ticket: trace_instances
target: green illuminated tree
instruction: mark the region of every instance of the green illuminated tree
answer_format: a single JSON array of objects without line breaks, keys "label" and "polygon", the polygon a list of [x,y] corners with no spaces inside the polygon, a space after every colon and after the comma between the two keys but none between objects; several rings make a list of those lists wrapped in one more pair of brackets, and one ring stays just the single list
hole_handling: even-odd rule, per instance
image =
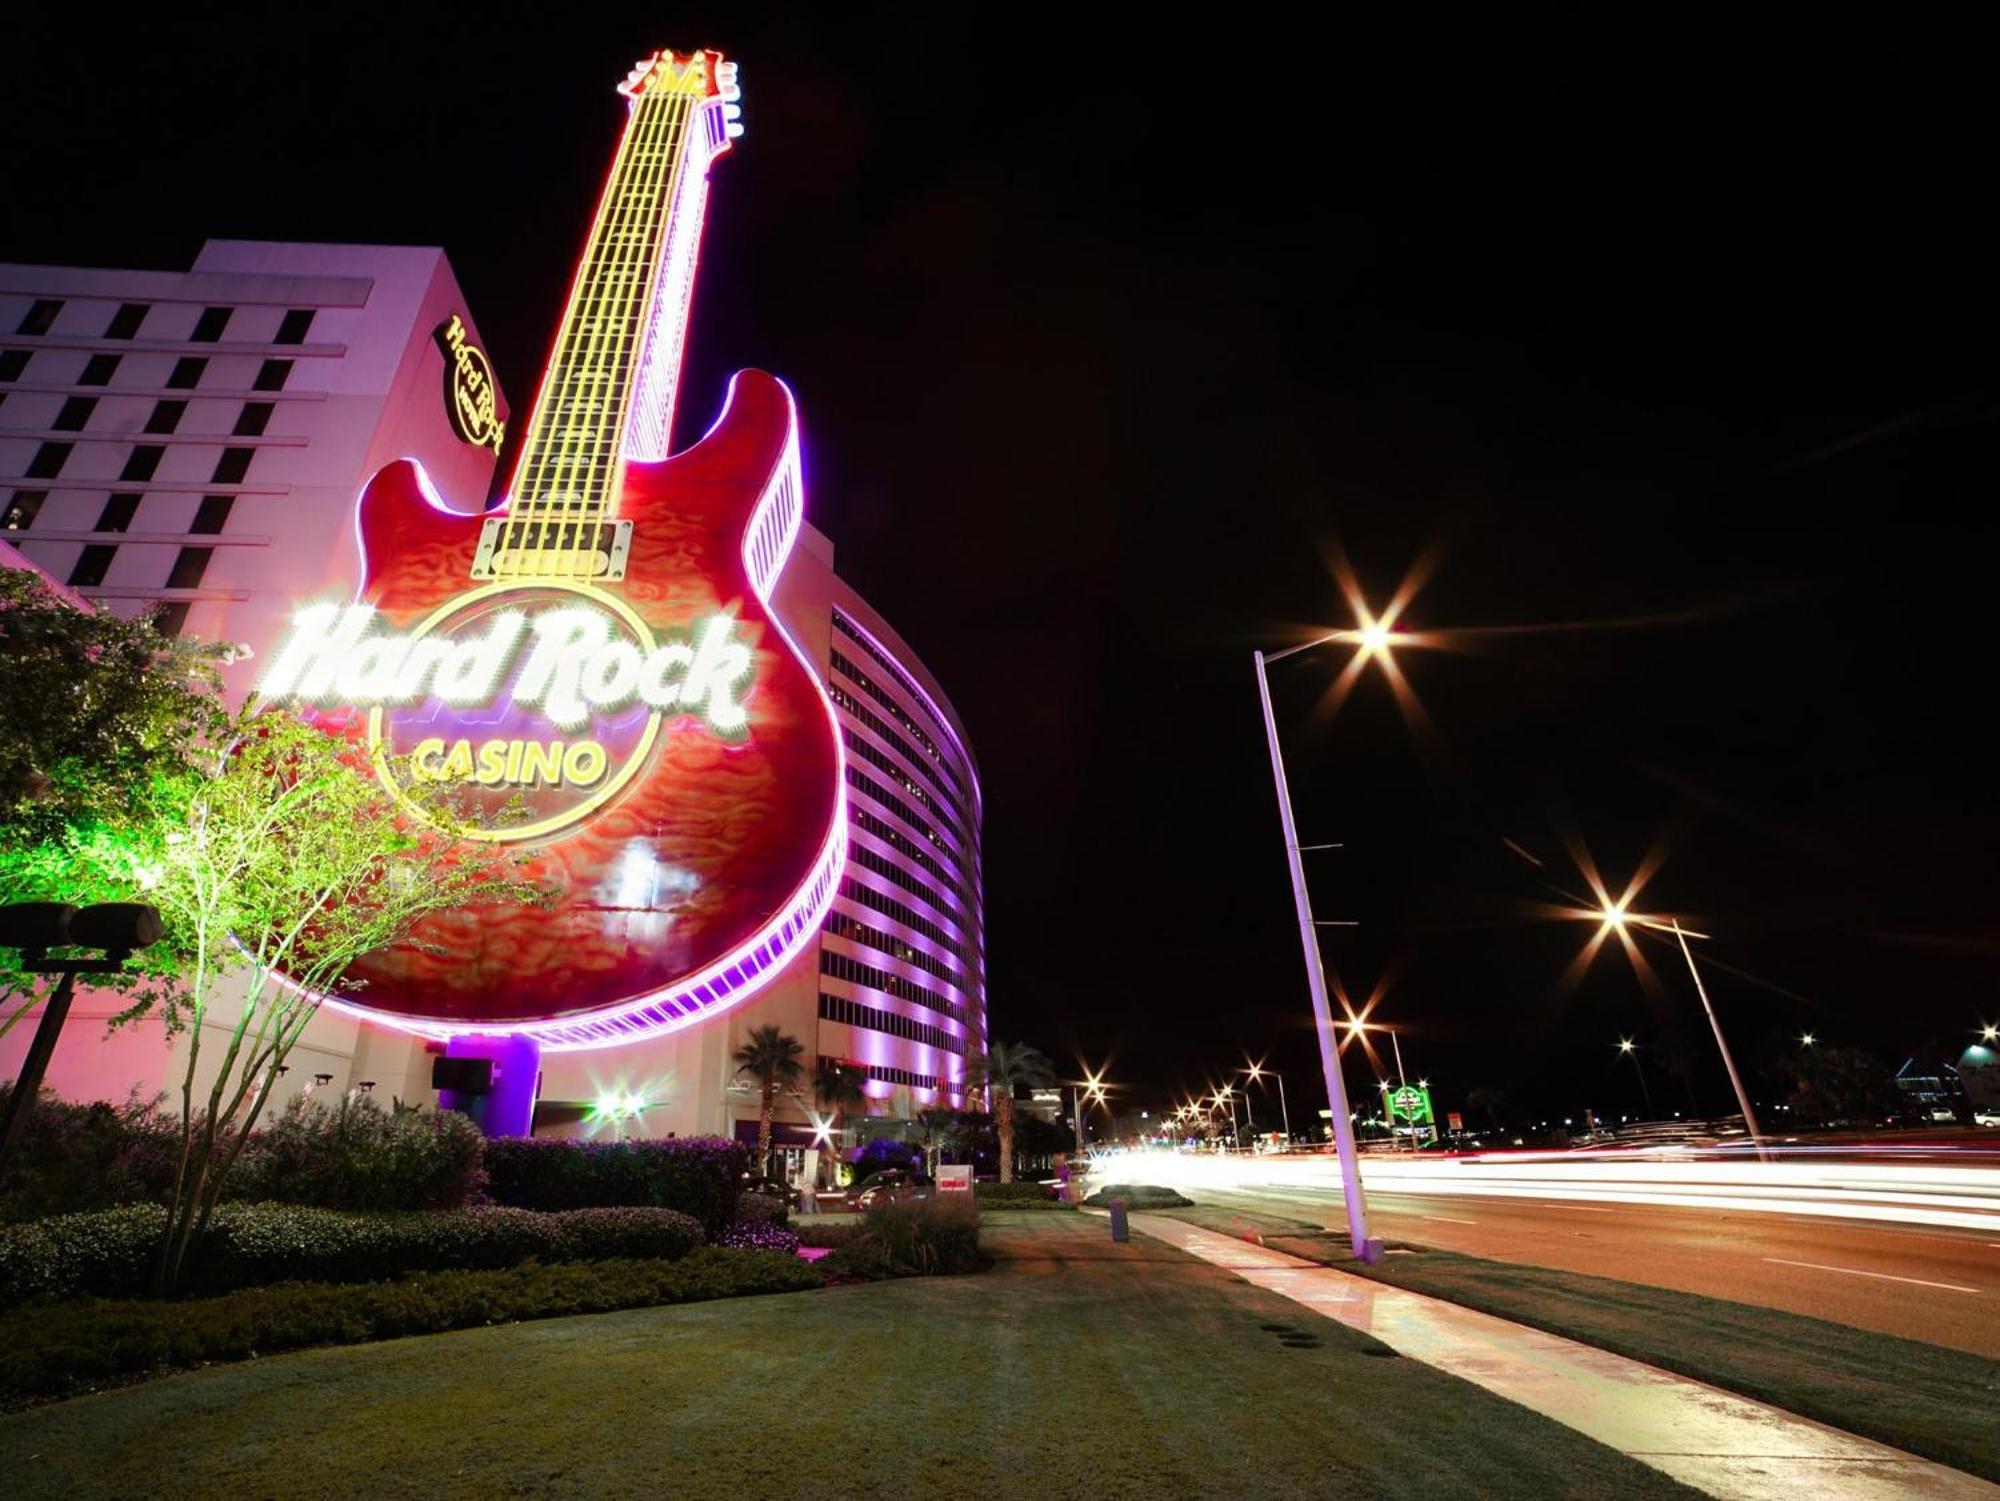
[{"label": "green illuminated tree", "polygon": [[[163,1292],[181,1285],[226,1179],[302,1032],[326,995],[354,988],[348,972],[364,953],[409,940],[427,916],[470,902],[537,898],[505,855],[441,830],[460,826],[448,790],[418,819],[389,797],[356,748],[282,713],[226,710],[217,669],[230,651],[164,639],[148,625],[77,607],[30,573],[0,568],[0,888],[10,900],[148,900],[159,908],[167,931],[124,975],[104,977],[130,1001],[114,1026],[154,1012],[186,1040],[176,1171],[156,1280]],[[7,974],[12,999],[34,995],[27,976]],[[197,1091],[205,1053],[215,1069],[207,1091]]]},{"label": "green illuminated tree", "polygon": [[[183,971],[158,1003],[169,1028],[187,1035],[187,1056],[181,1092],[181,1147],[157,1281],[162,1292],[181,1286],[227,1177],[271,1095],[289,1054],[326,995],[357,989],[348,972],[366,953],[415,940],[425,918],[466,904],[537,899],[508,856],[442,830],[459,824],[441,801],[434,822],[414,819],[386,793],[356,747],[283,713],[260,712],[254,704],[227,720],[222,734],[191,750],[177,805],[163,822],[150,898],[159,906]],[[197,1080],[214,1008],[229,1018],[216,1026],[222,1053],[205,1097],[197,1098]]]},{"label": "green illuminated tree", "polygon": [[[0,834],[0,890],[8,901],[53,900],[81,905],[139,897],[157,851],[163,813],[175,803],[189,746],[209,741],[225,721],[217,669],[231,649],[160,636],[148,620],[130,620],[80,607],[30,570],[0,567]],[[0,1037],[39,1003],[42,977],[20,971],[16,951],[0,948]],[[152,996],[177,967],[168,949],[137,954],[125,974],[93,977],[95,987]]]},{"label": "green illuminated tree", "polygon": [[773,1024],[753,1028],[742,1046],[733,1054],[738,1072],[757,1080],[761,1091],[758,1144],[758,1161],[763,1171],[768,1163],[771,1141],[774,1097],[779,1087],[794,1085],[802,1075],[801,1057],[804,1051],[800,1042]]},{"label": "green illuminated tree", "polygon": [[1014,1169],[1015,1095],[1019,1088],[1045,1087],[1054,1083],[1053,1065],[1045,1054],[1031,1045],[993,1042],[985,1056],[968,1061],[968,1090],[984,1089],[990,1093],[989,1104],[999,1139],[999,1170],[1001,1182],[1013,1182]]}]

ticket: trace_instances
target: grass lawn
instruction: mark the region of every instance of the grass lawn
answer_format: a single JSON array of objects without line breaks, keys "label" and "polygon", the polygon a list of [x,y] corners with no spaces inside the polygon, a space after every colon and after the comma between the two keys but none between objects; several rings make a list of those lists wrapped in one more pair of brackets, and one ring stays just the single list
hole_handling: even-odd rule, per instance
[{"label": "grass lawn", "polygon": [[2000,1482],[2000,1363],[1964,1352],[1771,1309],[1628,1282],[1437,1251],[1388,1256],[1373,1267],[1353,1262],[1347,1237],[1279,1217],[1208,1207],[1170,1212],[1179,1218],[1227,1233],[1256,1235],[1270,1248],[1439,1297],[1671,1370]]},{"label": "grass lawn", "polygon": [[293,1355],[187,1374],[0,1418],[0,1465],[10,1498],[151,1494],[330,1496],[351,1494],[781,1496],[1180,1496],[1693,1497],[1662,1474],[1144,1236],[1116,1246],[1094,1216],[991,1212],[984,1219],[993,1272],[536,1322]]}]

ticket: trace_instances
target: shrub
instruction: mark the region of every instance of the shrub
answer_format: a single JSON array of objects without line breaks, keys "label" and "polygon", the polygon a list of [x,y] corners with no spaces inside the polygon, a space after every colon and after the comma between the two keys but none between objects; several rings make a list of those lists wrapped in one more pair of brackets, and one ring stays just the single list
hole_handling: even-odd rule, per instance
[{"label": "shrub", "polygon": [[[506,1268],[532,1259],[550,1263],[621,1258],[678,1259],[702,1243],[702,1229],[691,1218],[670,1210],[645,1208],[580,1210],[547,1214],[502,1208],[358,1215],[297,1205],[227,1205],[217,1211],[193,1275],[197,1292],[216,1292],[289,1280],[366,1283],[429,1270]],[[144,1291],[165,1223],[165,1210],[151,1205],[48,1220],[0,1231],[0,1306],[40,1298],[131,1295]]]},{"label": "shrub", "polygon": [[1015,1182],[1011,1183],[983,1182],[975,1184],[975,1195],[980,1207],[997,1209],[1065,1207],[1050,1187],[1035,1182]]},{"label": "shrub", "polygon": [[235,1292],[219,1298],[169,1303],[91,1299],[0,1314],[0,1393],[12,1399],[63,1395],[86,1383],[132,1374],[268,1354],[315,1345],[357,1342],[502,1322],[815,1288],[823,1282],[816,1270],[795,1256],[704,1247],[678,1261],[616,1260],[562,1266],[526,1265],[504,1270],[428,1272],[397,1282],[361,1288],[290,1284]]},{"label": "shrub", "polygon": [[1193,1202],[1171,1189],[1145,1185],[1107,1185],[1084,1200],[1085,1204],[1095,1207],[1106,1207],[1113,1198],[1123,1199],[1131,1211],[1190,1206]]},{"label": "shrub", "polygon": [[829,1273],[874,1279],[894,1276],[958,1274],[978,1269],[978,1208],[962,1196],[887,1201],[867,1211],[860,1233],[819,1263]]},{"label": "shrub", "polygon": [[711,1236],[733,1220],[741,1182],[750,1165],[751,1150],[735,1141],[713,1137],[605,1142],[591,1142],[546,1138],[502,1138],[486,1142],[487,1195],[498,1204],[543,1211],[602,1206],[647,1206],[671,1208],[694,1217]]},{"label": "shrub", "polygon": [[790,1228],[800,1245],[820,1248],[837,1249],[851,1244],[864,1233],[864,1225],[856,1219],[827,1220],[816,1217],[804,1217]]},{"label": "shrub", "polygon": [[740,1218],[722,1230],[716,1239],[715,1244],[731,1248],[770,1250],[795,1253],[801,1243],[799,1237],[781,1225],[765,1220]]},{"label": "shrub", "polygon": [[789,1203],[772,1193],[751,1192],[740,1194],[735,1209],[735,1223],[756,1222],[783,1227],[789,1222]]},{"label": "shrub", "polygon": [[[170,1188],[179,1148],[177,1123],[162,1114],[156,1102],[142,1102],[135,1096],[122,1105],[71,1103],[44,1089],[38,1099],[4,1183],[0,1183],[0,1220],[15,1221],[104,1209],[131,1202],[161,1200]],[[0,1109],[12,1095],[12,1083],[0,1086]]]},{"label": "shrub", "polygon": [[484,1182],[482,1163],[484,1140],[477,1126],[464,1113],[403,1107],[399,1102],[386,1112],[366,1097],[343,1098],[332,1109],[300,1097],[295,1097],[267,1130],[256,1134],[232,1170],[225,1192],[230,1199],[305,1204],[331,1209],[364,1210],[450,1209],[474,1199]]}]

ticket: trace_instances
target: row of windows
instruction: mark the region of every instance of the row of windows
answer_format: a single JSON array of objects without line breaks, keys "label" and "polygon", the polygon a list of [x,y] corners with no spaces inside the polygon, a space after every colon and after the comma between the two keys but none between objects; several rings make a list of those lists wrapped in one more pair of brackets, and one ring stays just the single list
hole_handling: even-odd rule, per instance
[{"label": "row of windows", "polygon": [[891,695],[835,648],[829,653],[834,668],[859,686],[894,718],[924,749],[931,761],[935,762],[950,778],[962,804],[969,802],[968,791],[957,767],[941,753],[936,743],[915,717]]},{"label": "row of windows", "polygon": [[[100,399],[90,396],[71,396],[64,403],[51,425],[53,430],[83,432]],[[189,404],[186,400],[163,399],[156,402],[143,428],[146,434],[165,435],[174,433]],[[275,406],[269,402],[249,402],[242,407],[232,429],[232,436],[263,436]]]},{"label": "row of windows", "polygon": [[[111,317],[103,338],[124,340],[136,338],[151,308],[148,304],[122,303]],[[64,304],[63,299],[36,299],[28,309],[16,331],[19,335],[40,336],[48,334]],[[204,307],[188,342],[219,342],[235,310],[227,306]],[[295,345],[304,343],[313,322],[315,309],[289,309],[282,318],[274,343]]]},{"label": "row of windows", "polygon": [[966,993],[970,988],[963,973],[947,961],[911,944],[905,939],[868,924],[857,918],[835,911],[824,921],[824,930],[832,935],[869,946],[883,953],[914,964]]},{"label": "row of windows", "polygon": [[922,881],[898,861],[857,844],[850,844],[849,861],[886,877],[918,897],[930,903],[941,912],[956,913],[958,909],[952,901]]},{"label": "row of windows", "polygon": [[[961,868],[967,865],[958,854],[936,831],[925,816],[857,767],[850,765],[844,771],[850,785],[867,795],[881,806],[894,813],[922,835],[933,846],[948,856]],[[968,884],[963,877],[958,877],[960,884]]]},{"label": "row of windows", "polygon": [[969,965],[971,960],[962,941],[921,913],[870,886],[848,878],[843,878],[839,893],[847,899],[870,908],[944,946]]},{"label": "row of windows", "polygon": [[913,980],[878,969],[850,956],[839,954],[822,945],[820,949],[820,970],[822,974],[851,983],[863,985],[950,1017],[962,1024],[971,1025],[964,1006]]},{"label": "row of windows", "polygon": [[[961,828],[969,827],[971,821],[937,770],[928,759],[918,753],[905,737],[886,721],[861,704],[857,698],[836,682],[828,681],[825,685],[830,698],[843,711],[905,755],[944,797],[958,819]],[[832,659],[837,667],[843,660],[835,653]]]},{"label": "row of windows", "polygon": [[[166,389],[192,390],[197,388],[209,365],[208,356],[184,356],[177,359],[165,382]],[[85,386],[109,386],[124,356],[118,354],[98,353],[90,356],[74,384]],[[252,384],[253,389],[260,392],[282,391],[296,362],[290,359],[272,357],[262,361]],[[33,351],[13,349],[0,352],[0,382],[17,382],[27,369]]]},{"label": "row of windows", "polygon": [[[59,477],[75,447],[72,441],[48,440],[39,445],[26,470],[26,477],[33,479],[54,479]],[[134,446],[118,478],[122,483],[144,483],[153,479],[166,450],[164,445],[139,444]],[[243,483],[255,451],[252,447],[224,447],[208,482],[216,484]],[[162,402],[162,408],[181,404]]]},{"label": "row of windows", "polygon": [[971,893],[961,881],[938,860],[914,841],[885,821],[857,806],[850,805],[850,816],[855,826],[889,844],[928,873],[945,882],[950,889],[959,894],[968,908],[972,905]]},{"label": "row of windows", "polygon": [[[117,549],[115,544],[91,544],[84,546],[67,579],[69,585],[81,588],[91,588],[103,585]],[[175,589],[194,589],[200,586],[214,551],[213,547],[182,547],[163,587]]]},{"label": "row of windows", "polygon": [[[47,490],[16,490],[0,518],[0,530],[17,531],[29,529],[47,500]],[[93,529],[100,532],[124,532],[130,530],[143,497],[133,493],[116,493],[109,497]],[[202,497],[188,532],[200,534],[221,533],[233,507],[235,497],[228,495],[211,495]]]},{"label": "row of windows", "polygon": [[927,813],[937,816],[959,839],[963,848],[971,849],[972,842],[956,819],[954,810],[917,783],[903,767],[874,745],[857,737],[843,736],[843,744],[850,755],[869,764],[889,776],[896,786],[919,801]]},{"label": "row of windows", "polygon": [[821,992],[819,999],[819,1015],[821,1019],[884,1033],[960,1055],[965,1053],[964,1040],[941,1029],[892,1013],[861,1005],[853,1001]]},{"label": "row of windows", "polygon": [[835,1065],[859,1070],[869,1079],[920,1089],[934,1089],[957,1095],[964,1093],[960,1082],[941,1076],[921,1075],[909,1070],[885,1065],[868,1065],[822,1056],[819,1061],[822,1069]]}]

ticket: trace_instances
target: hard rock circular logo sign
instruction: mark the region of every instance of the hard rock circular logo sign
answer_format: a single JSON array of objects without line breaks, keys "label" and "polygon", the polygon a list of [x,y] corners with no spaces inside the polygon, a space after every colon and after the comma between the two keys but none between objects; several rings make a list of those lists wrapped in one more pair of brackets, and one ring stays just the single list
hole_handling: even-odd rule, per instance
[{"label": "hard rock circular logo sign", "polygon": [[566,829],[612,799],[644,765],[666,720],[689,715],[723,738],[741,738],[748,724],[742,701],[753,659],[727,612],[701,619],[684,635],[659,635],[622,598],[582,582],[498,583],[454,596],[404,632],[385,631],[370,605],[319,606],[304,610],[262,685],[265,694],[308,704],[344,704],[366,709],[366,740],[384,786],[415,813],[435,817],[431,802],[410,797],[414,783],[448,784],[461,835],[486,840],[527,840]]}]

